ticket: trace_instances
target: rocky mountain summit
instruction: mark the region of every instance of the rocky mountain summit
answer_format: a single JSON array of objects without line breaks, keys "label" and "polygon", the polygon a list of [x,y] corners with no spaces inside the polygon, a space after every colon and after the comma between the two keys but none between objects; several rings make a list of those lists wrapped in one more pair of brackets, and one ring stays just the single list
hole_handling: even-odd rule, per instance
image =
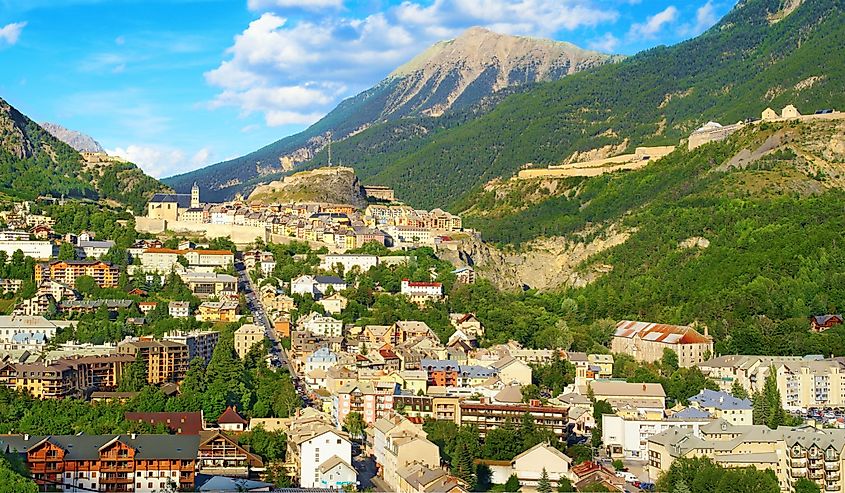
[{"label": "rocky mountain summit", "polygon": [[69,145],[79,152],[105,152],[104,148],[92,137],[83,133],[73,130],[68,129],[60,125],[48,122],[44,122],[40,125],[53,136]]},{"label": "rocky mountain summit", "polygon": [[622,57],[586,50],[569,43],[544,39],[506,35],[475,27],[467,30],[455,39],[438,42],[405,64],[396,69],[375,86],[342,102],[322,119],[304,131],[273,143],[248,155],[163,180],[177,191],[187,191],[197,181],[214,199],[227,199],[240,192],[247,192],[256,185],[270,180],[266,176],[280,173],[313,159],[329,142],[328,134],[335,143],[387,122],[420,122],[420,128],[425,128],[425,121],[484,104],[487,112],[502,99],[491,96],[525,87],[532,83],[559,79],[573,73],[607,63],[619,61]]}]

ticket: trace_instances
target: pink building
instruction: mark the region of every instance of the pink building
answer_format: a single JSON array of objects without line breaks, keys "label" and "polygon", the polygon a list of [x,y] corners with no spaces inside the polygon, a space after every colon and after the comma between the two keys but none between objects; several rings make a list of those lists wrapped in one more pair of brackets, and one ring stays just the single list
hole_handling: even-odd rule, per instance
[{"label": "pink building", "polygon": [[394,398],[399,392],[399,384],[392,382],[363,382],[353,381],[339,388],[333,397],[333,408],[332,413],[336,424],[342,425],[347,415],[353,412],[357,412],[361,414],[367,424],[372,424],[378,419],[393,411]]}]

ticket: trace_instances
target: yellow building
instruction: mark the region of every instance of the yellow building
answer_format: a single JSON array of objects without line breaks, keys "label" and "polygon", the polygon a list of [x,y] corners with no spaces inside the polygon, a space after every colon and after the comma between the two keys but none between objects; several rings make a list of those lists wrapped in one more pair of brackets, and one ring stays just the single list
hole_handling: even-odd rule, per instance
[{"label": "yellow building", "polygon": [[29,364],[14,364],[10,363],[0,367],[0,383],[10,389],[27,393],[36,398],[42,399],[61,398],[72,395],[77,389],[75,385],[75,373],[70,365],[59,362],[48,364],[42,362]]},{"label": "yellow building", "polygon": [[265,330],[260,326],[253,324],[245,324],[235,331],[234,336],[234,342],[235,350],[238,356],[243,359],[254,345],[263,341],[265,337]]},{"label": "yellow building", "polygon": [[198,321],[209,322],[234,322],[239,319],[238,312],[239,304],[235,301],[218,301],[214,302],[208,301],[199,305],[197,312],[195,316]]},{"label": "yellow building", "polygon": [[101,288],[118,287],[119,270],[117,266],[105,261],[79,260],[72,261],[56,260],[45,263],[39,263],[35,265],[34,273],[36,285],[46,280],[50,280],[62,283],[69,286],[74,286],[76,281],[79,277],[86,276],[92,277]]}]

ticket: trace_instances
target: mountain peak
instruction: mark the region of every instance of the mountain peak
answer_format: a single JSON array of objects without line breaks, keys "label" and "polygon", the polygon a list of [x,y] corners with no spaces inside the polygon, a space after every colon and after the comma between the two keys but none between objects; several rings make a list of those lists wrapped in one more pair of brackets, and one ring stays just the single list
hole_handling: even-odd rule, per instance
[{"label": "mountain peak", "polygon": [[44,122],[40,125],[53,136],[69,145],[79,152],[105,152],[102,146],[93,138],[83,133],[73,130],[68,129],[60,125],[48,122]]},{"label": "mountain peak", "polygon": [[[437,42],[405,64],[392,71],[388,78],[396,78],[410,75],[421,70],[431,69],[450,70],[458,66],[482,68],[499,65],[507,70],[530,65],[535,66],[538,71],[536,80],[547,80],[591,66],[610,60],[611,56],[597,52],[583,49],[571,43],[546,39],[503,34],[478,26],[474,26],[464,31],[454,39]],[[557,73],[563,65],[567,69],[563,74]],[[509,84],[502,80],[499,88]]]}]

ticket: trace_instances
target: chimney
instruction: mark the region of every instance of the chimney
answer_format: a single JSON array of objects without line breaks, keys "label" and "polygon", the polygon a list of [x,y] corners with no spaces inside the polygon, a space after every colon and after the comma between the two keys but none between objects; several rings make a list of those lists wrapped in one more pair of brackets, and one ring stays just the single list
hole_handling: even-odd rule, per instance
[{"label": "chimney", "polygon": [[30,435],[28,434],[24,434],[24,441],[28,441],[30,437]]},{"label": "chimney", "polygon": [[132,433],[130,436],[133,440],[137,438],[137,434],[136,433]]},{"label": "chimney", "polygon": [[643,383],[642,387],[642,391],[644,392],[647,390],[647,386],[646,383]]}]

